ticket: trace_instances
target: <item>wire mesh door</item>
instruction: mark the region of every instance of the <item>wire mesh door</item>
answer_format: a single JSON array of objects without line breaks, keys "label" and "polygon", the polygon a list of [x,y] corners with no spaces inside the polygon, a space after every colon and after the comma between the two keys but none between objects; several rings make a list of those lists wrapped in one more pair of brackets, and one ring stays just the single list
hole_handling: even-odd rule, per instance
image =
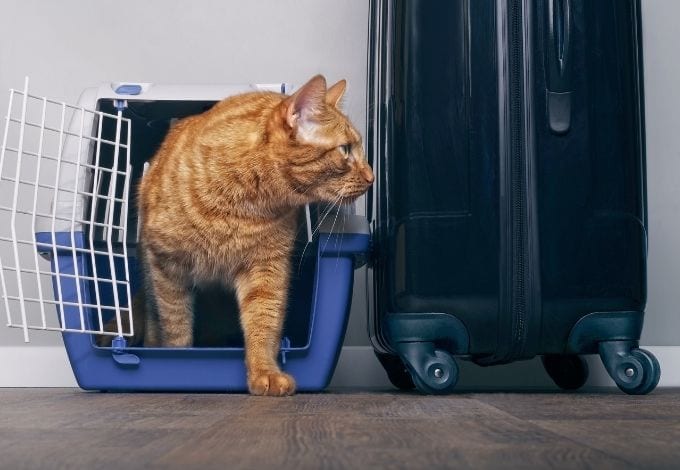
[{"label": "wire mesh door", "polygon": [[[127,225],[130,175],[131,124],[121,113],[109,114],[29,94],[27,78],[23,90],[11,90],[0,152],[0,282],[2,289],[1,310],[5,310],[8,326],[23,329],[24,340],[29,342],[29,329],[125,336],[133,335]],[[115,129],[115,140],[104,139],[102,129]]]}]

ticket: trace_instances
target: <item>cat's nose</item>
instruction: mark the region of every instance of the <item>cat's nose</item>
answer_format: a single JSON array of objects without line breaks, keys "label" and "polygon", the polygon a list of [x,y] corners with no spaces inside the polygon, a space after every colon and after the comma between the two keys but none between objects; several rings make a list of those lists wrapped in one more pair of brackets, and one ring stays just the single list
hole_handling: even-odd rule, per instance
[{"label": "cat's nose", "polygon": [[375,178],[375,177],[370,166],[367,165],[362,168],[361,172],[362,176],[368,184],[372,184],[374,182]]}]

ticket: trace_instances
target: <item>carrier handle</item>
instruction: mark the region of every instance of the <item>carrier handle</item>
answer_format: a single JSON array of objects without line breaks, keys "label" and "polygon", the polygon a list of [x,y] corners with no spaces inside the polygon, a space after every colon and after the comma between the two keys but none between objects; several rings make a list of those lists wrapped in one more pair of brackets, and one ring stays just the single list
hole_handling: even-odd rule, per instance
[{"label": "carrier handle", "polygon": [[571,122],[571,51],[572,21],[571,0],[548,0],[546,41],[547,61],[547,106],[548,120],[551,130],[556,134],[562,135],[569,131]]}]

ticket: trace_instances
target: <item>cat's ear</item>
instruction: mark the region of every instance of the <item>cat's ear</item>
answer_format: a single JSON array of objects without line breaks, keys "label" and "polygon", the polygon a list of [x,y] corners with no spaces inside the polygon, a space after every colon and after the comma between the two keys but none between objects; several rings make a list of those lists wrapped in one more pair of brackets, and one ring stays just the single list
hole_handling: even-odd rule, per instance
[{"label": "cat's ear", "polygon": [[326,79],[321,75],[316,75],[292,95],[284,101],[284,106],[285,120],[290,128],[296,128],[299,122],[308,119],[318,112],[323,107],[326,94]]},{"label": "cat's ear", "polygon": [[327,90],[325,100],[327,104],[337,107],[338,103],[342,98],[346,89],[346,80],[342,79],[336,83]]}]

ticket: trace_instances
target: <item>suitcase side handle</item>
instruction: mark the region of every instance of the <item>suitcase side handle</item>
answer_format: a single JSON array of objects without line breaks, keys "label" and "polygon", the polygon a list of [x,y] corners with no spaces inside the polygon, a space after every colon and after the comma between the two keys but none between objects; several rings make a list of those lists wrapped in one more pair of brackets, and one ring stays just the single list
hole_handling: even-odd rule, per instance
[{"label": "suitcase side handle", "polygon": [[549,0],[547,11],[547,34],[545,48],[547,52],[547,103],[548,121],[551,129],[555,134],[562,135],[569,131],[571,122],[571,99],[570,80],[571,70],[570,61],[572,19],[571,0]]}]

